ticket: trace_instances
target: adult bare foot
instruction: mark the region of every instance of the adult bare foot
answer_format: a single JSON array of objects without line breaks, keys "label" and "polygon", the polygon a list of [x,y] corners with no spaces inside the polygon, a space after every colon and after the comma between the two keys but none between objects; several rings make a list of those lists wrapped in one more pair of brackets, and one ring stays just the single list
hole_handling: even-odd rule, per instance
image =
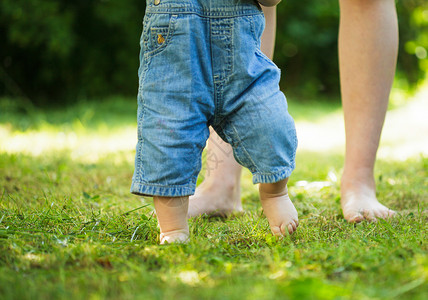
[{"label": "adult bare foot", "polygon": [[384,219],[390,218],[396,214],[396,212],[383,205],[377,200],[374,180],[370,180],[370,183],[366,183],[359,181],[348,182],[346,179],[342,178],[341,189],[341,205],[344,217],[349,223],[358,223],[364,220],[375,221],[379,218]]},{"label": "adult bare foot", "polygon": [[240,196],[240,180],[242,167],[234,160],[232,147],[221,139],[214,130],[211,129],[210,136],[207,147],[207,155],[205,177],[204,181],[198,186],[194,195],[190,197],[189,203],[188,218],[205,214],[209,215],[228,216],[234,213],[243,211]]},{"label": "adult bare foot", "polygon": [[215,182],[210,182],[207,180],[199,185],[194,195],[190,197],[189,203],[188,218],[205,214],[212,216],[228,216],[232,214],[241,212],[243,212],[240,195],[240,186],[239,182],[236,184],[223,184]]}]

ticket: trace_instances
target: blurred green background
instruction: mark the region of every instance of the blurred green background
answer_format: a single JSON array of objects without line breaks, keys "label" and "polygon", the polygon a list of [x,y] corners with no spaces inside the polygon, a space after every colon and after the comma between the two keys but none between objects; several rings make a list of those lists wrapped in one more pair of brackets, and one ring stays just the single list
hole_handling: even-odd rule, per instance
[{"label": "blurred green background", "polygon": [[[60,105],[82,99],[95,99],[109,95],[135,96],[137,91],[137,76],[140,33],[142,29],[141,22],[144,14],[145,0],[1,0],[0,5],[0,96],[29,99],[35,105]],[[275,61],[284,72],[282,87],[304,95],[333,95],[332,99],[337,99],[339,92],[337,53],[337,39],[339,12],[338,2],[334,0],[284,0],[278,7],[278,25]],[[428,70],[428,2],[424,0],[404,0],[397,1],[400,29],[400,48],[397,76],[401,84],[410,89],[423,79]]]}]

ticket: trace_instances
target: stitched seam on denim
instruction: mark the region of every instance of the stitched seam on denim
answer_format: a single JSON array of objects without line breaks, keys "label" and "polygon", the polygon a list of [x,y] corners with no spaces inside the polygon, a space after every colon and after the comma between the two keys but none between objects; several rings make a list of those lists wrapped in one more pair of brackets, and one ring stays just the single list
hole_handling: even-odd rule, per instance
[{"label": "stitched seam on denim", "polygon": [[143,44],[144,50],[142,55],[144,58],[144,55],[147,51],[148,47],[148,43],[150,38],[150,34],[149,30],[148,25],[151,15],[152,14],[145,14],[143,22],[143,34],[142,32],[143,40]]},{"label": "stitched seam on denim", "polygon": [[183,188],[188,188],[194,183],[192,180],[192,182],[180,185],[164,185],[148,183],[143,181],[134,181],[135,185],[136,184],[147,186],[157,187],[174,188],[178,188],[176,187]]},{"label": "stitched seam on denim", "polygon": [[283,172],[275,173],[267,175],[262,175],[257,173],[253,173],[253,182],[256,183],[262,183],[277,182],[281,180],[285,179],[291,176],[293,169],[289,169],[289,170]]},{"label": "stitched seam on denim", "polygon": [[256,35],[255,30],[254,17],[252,16],[248,16],[248,17],[250,21],[250,25],[251,31],[256,48],[258,47],[258,44],[257,43],[258,39]]},{"label": "stitched seam on denim", "polygon": [[146,9],[146,13],[169,13],[192,14],[196,14],[202,17],[217,18],[223,18],[244,16],[261,14],[261,11],[256,6],[254,7],[244,8],[240,10],[228,9],[220,9],[218,8],[210,10],[206,10],[191,6],[177,7],[166,6],[162,7],[158,7],[148,6]]},{"label": "stitched seam on denim", "polygon": [[214,119],[213,123],[216,124],[220,115],[221,107],[220,108],[220,103],[223,97],[223,83],[221,82],[217,82],[219,83],[214,83],[214,102],[215,106],[214,111]]},{"label": "stitched seam on denim", "polygon": [[280,174],[285,172],[286,171],[290,171],[288,170],[293,169],[292,165],[288,166],[290,167],[284,167],[279,170],[280,171],[272,172],[259,172],[257,171],[252,174],[255,174],[264,176],[268,175],[268,176]]},{"label": "stitched seam on denim", "polygon": [[218,36],[217,31],[222,30],[227,30],[227,36],[226,45],[227,49],[221,50],[223,51],[222,55],[226,54],[226,62],[223,67],[218,72],[214,72],[215,61],[214,54],[211,50],[211,62],[213,69],[213,79],[214,87],[215,103],[214,124],[218,121],[218,117],[222,109],[223,101],[223,91],[224,87],[227,83],[233,73],[234,49],[234,43],[233,38],[236,19],[235,17],[227,22],[226,26],[221,26],[210,21],[210,44],[212,50],[212,45],[216,42],[213,42],[213,36]]},{"label": "stitched seam on denim", "polygon": [[292,157],[292,161],[291,166],[293,170],[295,167],[295,159],[298,145],[297,132],[295,126],[294,127],[294,143],[296,146],[295,145]]},{"label": "stitched seam on denim", "polygon": [[[143,27],[141,36],[140,41],[140,48],[141,46],[139,58],[140,60],[140,67],[138,71],[138,74],[140,77],[144,69],[145,58],[145,54],[147,50],[149,37],[150,35],[148,32],[148,23],[150,18],[150,14],[146,14],[143,21]],[[139,78],[139,91],[141,88],[141,78]]]},{"label": "stitched seam on denim", "polygon": [[[234,53],[233,48],[234,42],[233,38],[236,18],[228,18],[228,20],[223,23],[214,23],[210,22],[210,41],[211,45],[216,44],[226,47],[218,47],[223,50],[221,51],[220,56],[225,57],[226,61],[220,65],[223,67],[217,71],[219,72],[214,72],[214,82],[224,85],[227,80],[227,77],[233,73],[233,69]],[[212,53],[212,63],[213,69],[217,63],[214,58],[215,54]],[[222,40],[218,38],[220,36],[225,38]],[[223,32],[227,33],[224,36]],[[220,30],[221,34],[218,34]]]},{"label": "stitched seam on denim", "polygon": [[[150,62],[147,57],[146,56],[145,58],[143,54],[143,62],[142,60],[143,67],[141,71],[140,77],[139,80],[139,90],[141,102],[137,104],[142,106],[141,107],[141,116],[140,125],[138,129],[141,131],[141,140],[140,147],[137,147],[137,151],[136,155],[138,159],[139,166],[135,166],[136,170],[138,170],[138,177],[142,179],[144,178],[144,170],[142,160],[142,155],[145,139],[142,132],[143,125],[145,113],[146,112],[145,105],[145,98],[143,94],[144,92],[143,86],[145,81],[148,68]],[[137,120],[139,116],[137,114]]]},{"label": "stitched seam on denim", "polygon": [[[145,142],[145,140],[142,130],[143,132],[143,125],[145,113],[146,111],[145,106],[145,102],[143,94],[143,90],[142,92],[141,97],[141,103],[140,105],[142,106],[141,111],[141,118],[140,122],[141,128],[141,141],[139,149],[138,158],[139,164],[140,164],[138,168],[139,172],[140,178],[144,178],[144,169],[142,161],[142,155]],[[145,79],[144,77],[143,80]]]},{"label": "stitched seam on denim", "polygon": [[187,186],[153,186],[142,184],[137,183],[133,183],[131,187],[131,193],[144,196],[163,196],[170,197],[185,196],[193,194],[195,190],[195,185]]},{"label": "stitched seam on denim", "polygon": [[226,72],[225,77],[225,81],[226,83],[233,73],[234,67],[234,60],[235,62],[234,55],[235,51],[234,50],[235,46],[234,40],[235,32],[237,25],[237,18],[233,18],[232,23],[231,33],[230,40],[230,62],[228,70],[228,75]]},{"label": "stitched seam on denim", "polygon": [[244,153],[247,157],[252,165],[256,171],[257,172],[259,172],[257,166],[246,149],[243,142],[239,136],[238,132],[234,125],[232,123],[231,126],[237,139],[238,139],[238,144],[236,147],[236,148],[240,146],[242,147]]},{"label": "stitched seam on denim", "polygon": [[213,62],[213,57],[212,36],[212,22],[210,18],[208,22],[209,30],[209,39],[210,61],[212,72],[211,80],[212,84],[212,94],[214,102],[214,108],[213,123],[215,124],[217,119],[218,95],[215,78],[214,70],[212,66],[214,65]]}]

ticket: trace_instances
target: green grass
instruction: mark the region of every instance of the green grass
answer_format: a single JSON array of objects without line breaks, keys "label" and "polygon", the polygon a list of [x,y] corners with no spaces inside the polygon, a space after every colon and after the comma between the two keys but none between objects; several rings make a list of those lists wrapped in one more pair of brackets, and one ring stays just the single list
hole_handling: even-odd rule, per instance
[{"label": "green grass", "polygon": [[[7,299],[313,299],[424,299],[428,298],[427,187],[428,158],[415,157],[406,161],[379,161],[376,168],[379,201],[399,211],[400,216],[392,220],[352,225],[344,221],[340,209],[338,183],[333,179],[340,175],[343,157],[339,155],[299,152],[297,158],[297,168],[290,181],[290,192],[300,216],[300,226],[294,235],[279,241],[273,237],[259,205],[256,190],[251,184],[249,172],[243,172],[242,194],[245,214],[227,219],[213,218],[194,218],[190,220],[191,240],[187,245],[159,246],[156,220],[151,216],[152,206],[150,201],[130,194],[129,189],[133,168],[133,151],[110,152],[92,162],[73,157],[73,149],[47,152],[37,156],[18,152],[0,152],[0,299]],[[29,113],[8,100],[0,100],[0,128],[12,134],[31,131],[76,132],[81,135],[104,134],[135,124],[135,104],[131,101],[113,99],[97,103],[82,103],[66,109],[56,109],[49,112],[33,109]],[[302,180],[329,183],[321,188],[301,185]],[[332,105],[317,104],[317,110],[333,111]]]}]

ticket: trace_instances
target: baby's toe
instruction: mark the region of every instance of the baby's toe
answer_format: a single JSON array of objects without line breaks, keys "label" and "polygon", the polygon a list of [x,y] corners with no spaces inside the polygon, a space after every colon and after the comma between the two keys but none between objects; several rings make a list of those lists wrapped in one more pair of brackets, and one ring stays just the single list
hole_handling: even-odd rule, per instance
[{"label": "baby's toe", "polygon": [[294,220],[290,223],[292,223],[294,231],[296,231],[298,226],[299,226],[298,221],[296,220]]},{"label": "baby's toe", "polygon": [[294,229],[292,224],[290,224],[292,223],[288,224],[287,228],[288,226],[288,233],[291,235],[293,233],[295,229]]},{"label": "baby's toe", "polygon": [[297,226],[293,220],[291,221],[290,221],[289,225],[291,225],[292,231],[292,232],[296,231],[297,227]]},{"label": "baby's toe", "polygon": [[271,231],[274,236],[278,236],[279,237],[283,236],[283,228],[279,226],[271,226]]}]

